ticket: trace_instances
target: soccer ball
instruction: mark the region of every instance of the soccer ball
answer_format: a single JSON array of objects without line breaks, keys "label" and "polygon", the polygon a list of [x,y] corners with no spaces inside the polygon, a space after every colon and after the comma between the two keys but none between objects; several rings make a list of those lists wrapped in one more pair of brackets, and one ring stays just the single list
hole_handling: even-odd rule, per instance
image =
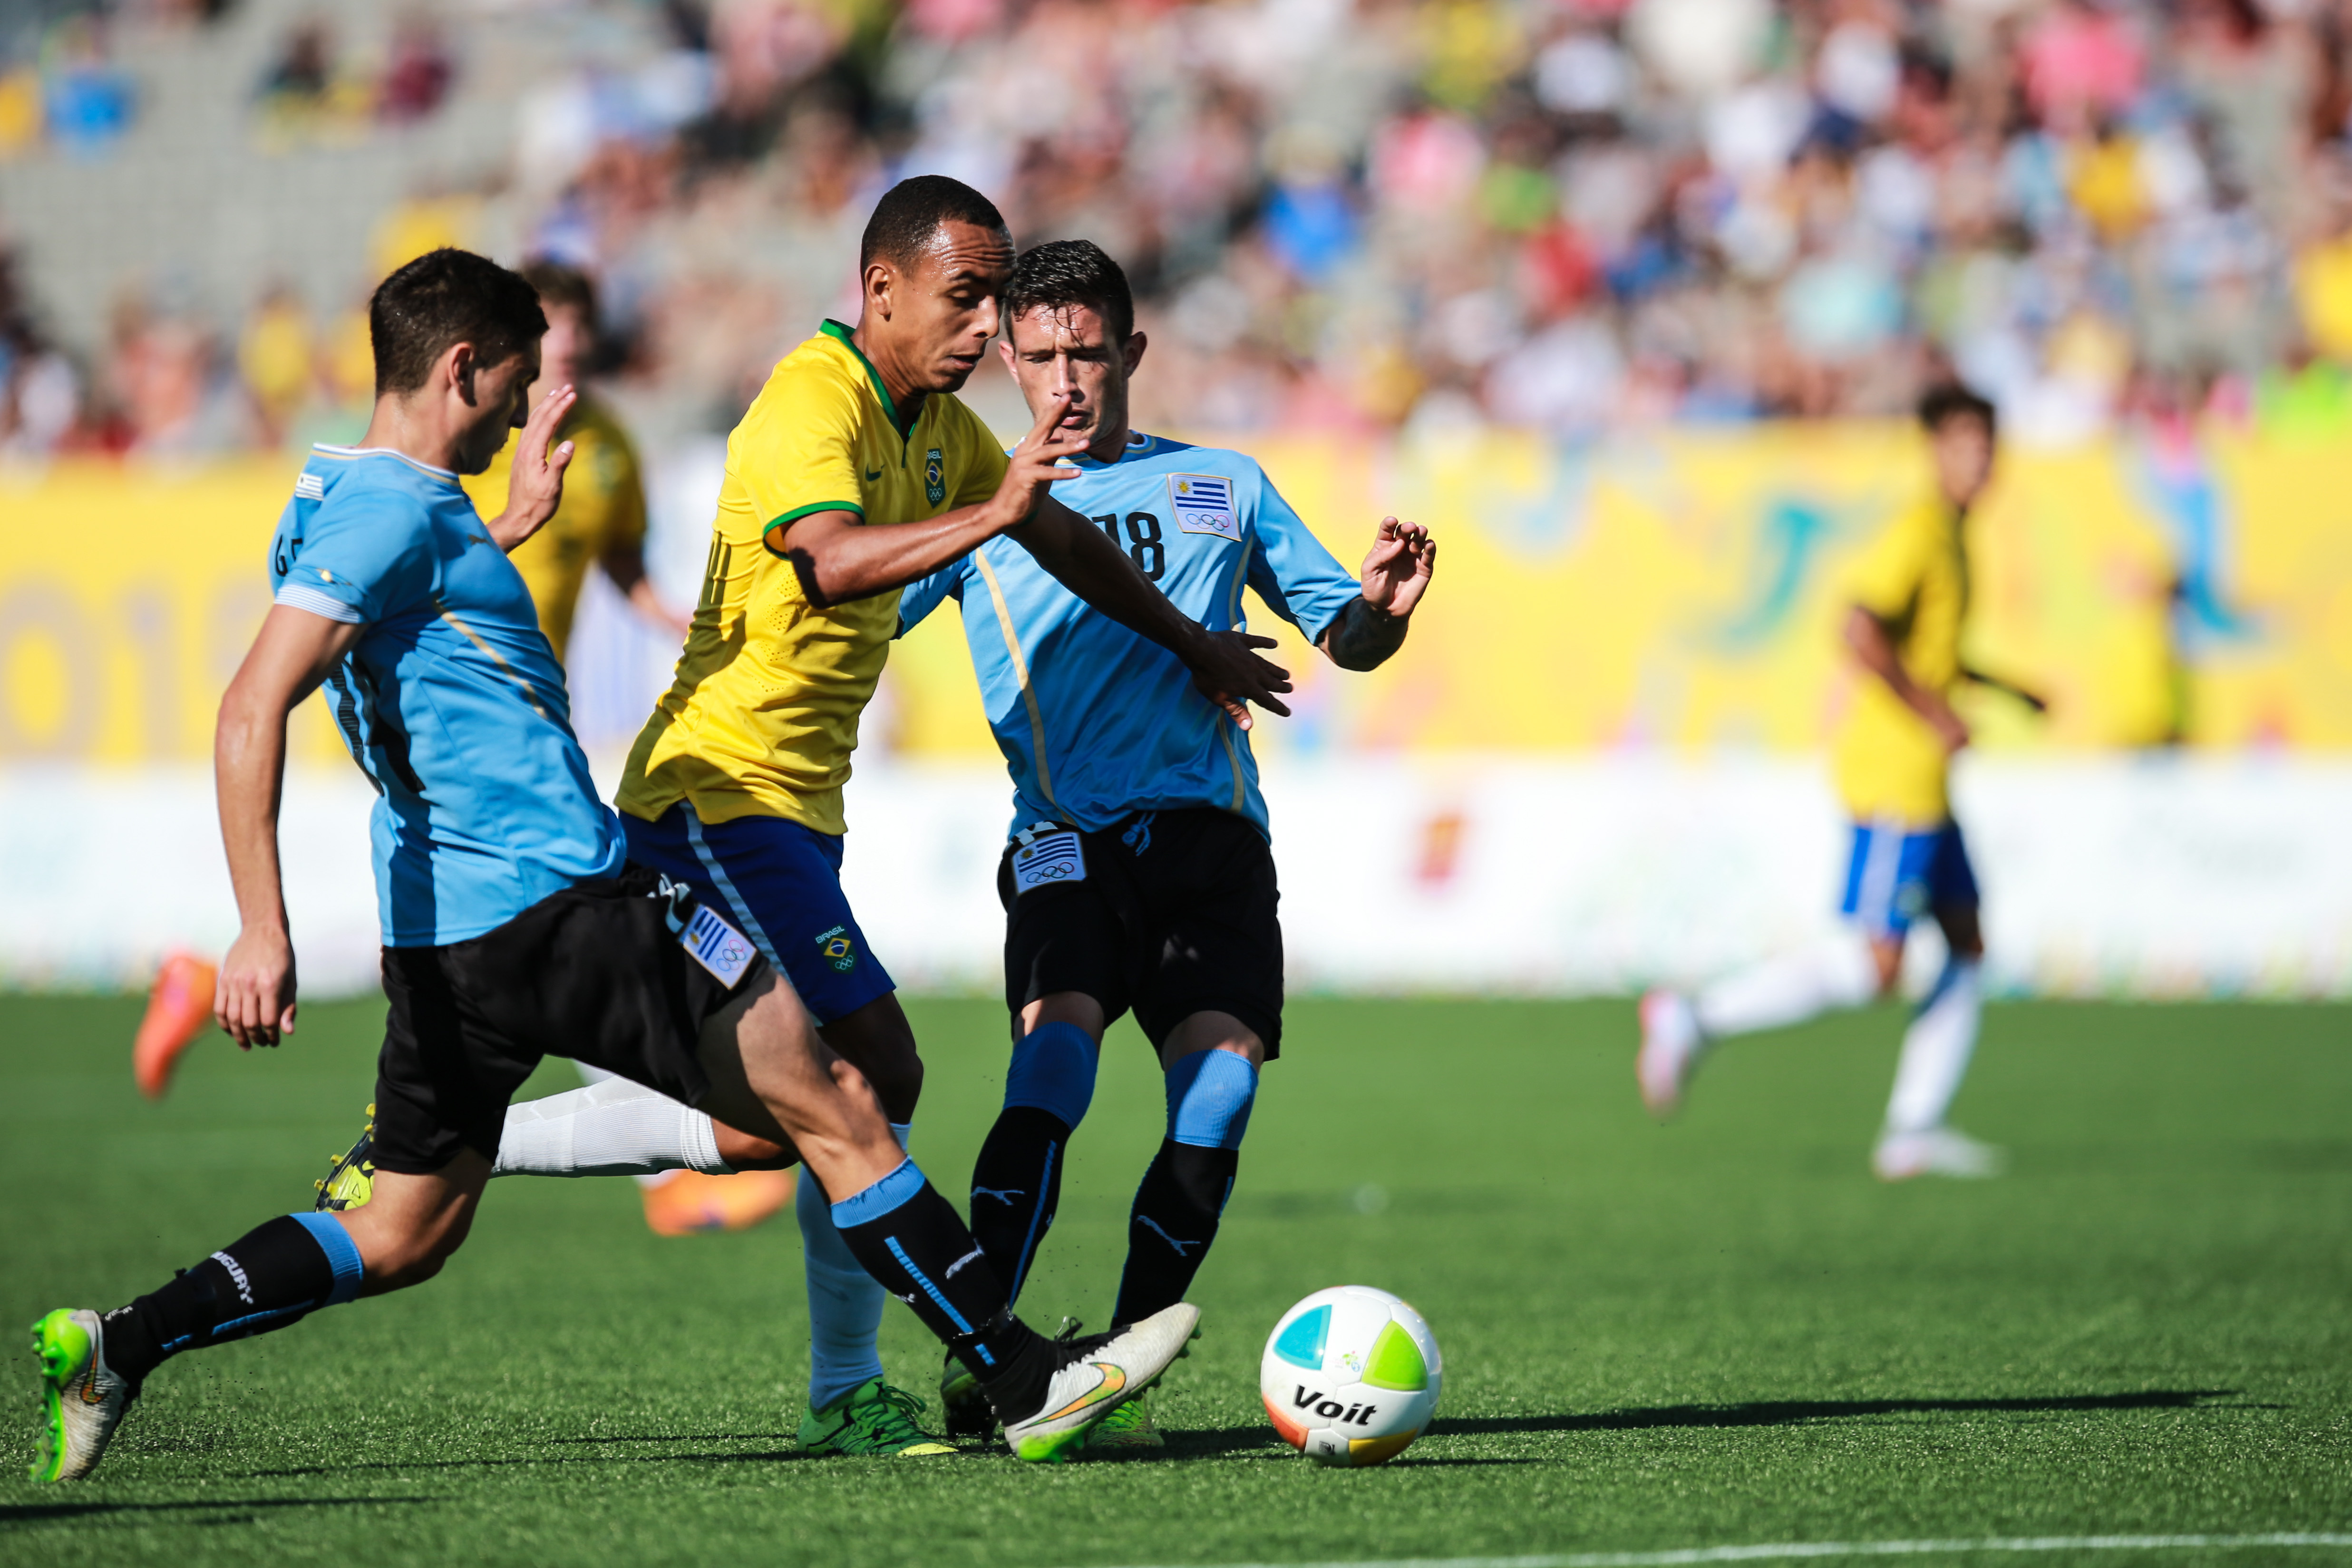
[{"label": "soccer ball", "polygon": [[1344,1467],[1378,1465],[1402,1452],[1428,1425],[1438,1403],[1443,1375],[1442,1353],[1427,1324],[1409,1304],[1389,1292],[1367,1286],[1342,1286],[1311,1294],[1281,1317],[1267,1342],[1261,1363],[1261,1394],[1273,1425],[1285,1440],[1322,1465]]}]

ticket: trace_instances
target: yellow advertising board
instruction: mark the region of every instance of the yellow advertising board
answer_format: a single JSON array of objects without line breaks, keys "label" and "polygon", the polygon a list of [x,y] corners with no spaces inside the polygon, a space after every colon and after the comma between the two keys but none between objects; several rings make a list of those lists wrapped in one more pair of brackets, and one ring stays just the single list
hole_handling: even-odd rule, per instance
[{"label": "yellow advertising board", "polygon": [[[1876,530],[1929,479],[1923,444],[1905,425],[1854,424],[1626,435],[1580,448],[1509,434],[1451,436],[1422,445],[1286,436],[1245,443],[1330,548],[1352,564],[1384,512],[1428,522],[1441,540],[1439,578],[1402,656],[1370,676],[1339,673],[1280,627],[1298,688],[1296,718],[1259,727],[1267,751],[1546,752],[1623,748],[1811,750],[1822,744],[1854,679],[1838,647],[1842,572]],[[2123,440],[2063,452],[2011,451],[1971,526],[1974,605],[1969,662],[2050,698],[2046,720],[1988,691],[1969,705],[1987,749],[2106,749],[2166,743],[2326,749],[2352,747],[2352,451],[2323,441],[2215,432],[2176,449]],[[299,465],[281,456],[187,468],[71,463],[0,476],[0,758],[131,763],[205,755],[219,696],[267,603],[265,549]],[[892,743],[918,756],[990,752],[959,629],[942,615],[906,642],[891,668]],[[340,750],[323,712],[299,726],[298,751],[321,758]]]}]

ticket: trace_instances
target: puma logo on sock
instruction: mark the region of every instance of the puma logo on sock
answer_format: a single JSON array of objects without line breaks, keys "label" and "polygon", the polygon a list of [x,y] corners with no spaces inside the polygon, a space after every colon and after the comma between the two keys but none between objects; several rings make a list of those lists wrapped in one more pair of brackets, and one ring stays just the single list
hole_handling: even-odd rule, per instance
[{"label": "puma logo on sock", "polygon": [[1186,1247],[1201,1247],[1205,1246],[1204,1242],[1198,1240],[1184,1240],[1174,1237],[1149,1216],[1138,1215],[1136,1218],[1137,1222],[1151,1230],[1168,1243],[1178,1254],[1180,1258],[1187,1256],[1185,1251]]}]

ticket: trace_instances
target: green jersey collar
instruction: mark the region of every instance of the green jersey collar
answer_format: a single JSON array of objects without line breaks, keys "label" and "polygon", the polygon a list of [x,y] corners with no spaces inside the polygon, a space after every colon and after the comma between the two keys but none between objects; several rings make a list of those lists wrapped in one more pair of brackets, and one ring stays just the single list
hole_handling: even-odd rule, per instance
[{"label": "green jersey collar", "polygon": [[901,437],[903,442],[908,438],[920,414],[921,399],[917,399],[914,414],[903,419],[879,373],[854,341],[853,329],[835,320],[827,319],[821,323],[820,332],[839,342],[856,357],[869,377],[873,389],[893,427]]}]

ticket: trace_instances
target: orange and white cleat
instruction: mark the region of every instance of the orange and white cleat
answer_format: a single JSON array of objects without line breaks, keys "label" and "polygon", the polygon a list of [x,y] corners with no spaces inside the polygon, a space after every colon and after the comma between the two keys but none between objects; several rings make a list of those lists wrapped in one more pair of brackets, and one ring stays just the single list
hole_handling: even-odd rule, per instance
[{"label": "orange and white cleat", "polygon": [[215,965],[184,952],[174,952],[164,958],[134,1043],[133,1066],[137,1086],[147,1098],[159,1100],[166,1093],[179,1056],[212,1024],[217,973]]},{"label": "orange and white cleat", "polygon": [[1664,1122],[1678,1112],[1686,1085],[1705,1045],[1690,1003],[1677,992],[1657,988],[1644,994],[1638,1008],[1643,1038],[1637,1059],[1637,1080],[1645,1104],[1653,1117]]},{"label": "orange and white cleat", "polygon": [[722,1175],[679,1169],[642,1188],[646,1221],[652,1230],[662,1236],[681,1236],[703,1232],[746,1229],[763,1222],[793,1201],[795,1172],[790,1171],[751,1171]]}]

